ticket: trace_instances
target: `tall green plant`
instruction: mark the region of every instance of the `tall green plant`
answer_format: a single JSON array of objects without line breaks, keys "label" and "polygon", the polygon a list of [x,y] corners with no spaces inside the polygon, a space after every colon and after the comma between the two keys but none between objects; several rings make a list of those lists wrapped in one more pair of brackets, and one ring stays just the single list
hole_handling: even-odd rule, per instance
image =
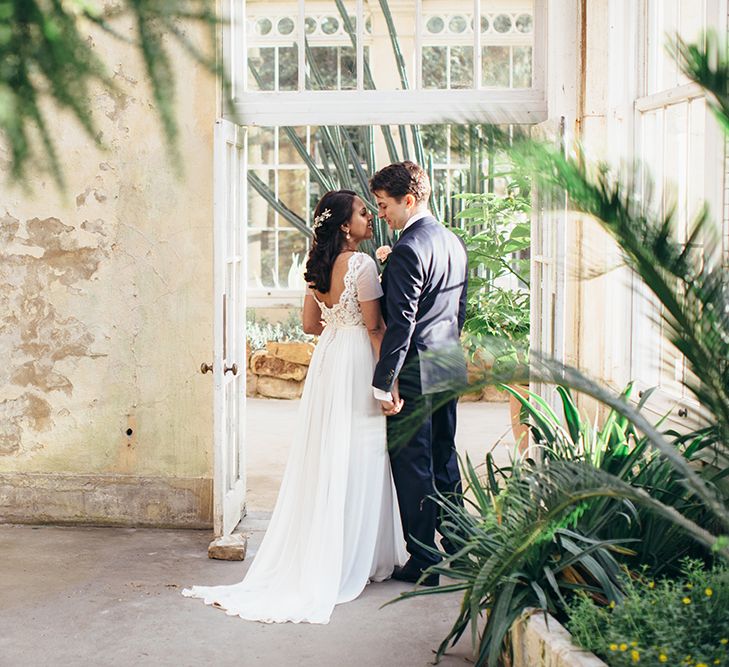
[{"label": "tall green plant", "polygon": [[[496,365],[525,363],[529,329],[529,259],[524,255],[530,246],[529,199],[513,183],[509,183],[506,196],[489,193],[478,194],[470,193],[454,196],[465,205],[456,216],[462,223],[462,228],[453,229],[463,240],[467,248],[471,273],[469,280],[466,318],[464,326],[465,340],[472,355],[490,355]],[[517,286],[504,286],[504,280],[510,278]],[[490,341],[499,341],[496,350]]]}]

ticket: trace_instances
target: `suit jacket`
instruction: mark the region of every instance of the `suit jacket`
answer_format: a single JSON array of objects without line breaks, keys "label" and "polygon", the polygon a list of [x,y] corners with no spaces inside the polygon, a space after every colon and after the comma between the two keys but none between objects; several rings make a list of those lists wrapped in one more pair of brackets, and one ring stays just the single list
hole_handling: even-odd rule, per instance
[{"label": "suit jacket", "polygon": [[422,393],[427,394],[445,390],[466,381],[466,365],[460,341],[460,334],[465,320],[468,270],[466,249],[462,241],[433,217],[427,216],[416,221],[402,232],[390,255],[382,279],[383,295],[383,313],[387,326],[373,380],[373,386],[386,391],[390,391],[404,364],[418,361]]}]

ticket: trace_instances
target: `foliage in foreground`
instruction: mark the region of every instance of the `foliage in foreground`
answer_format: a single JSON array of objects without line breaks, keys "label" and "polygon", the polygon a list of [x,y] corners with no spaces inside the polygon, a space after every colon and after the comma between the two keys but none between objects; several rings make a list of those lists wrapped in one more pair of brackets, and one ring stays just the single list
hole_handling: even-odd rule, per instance
[{"label": "foliage in foreground", "polygon": [[623,576],[622,587],[626,595],[619,604],[604,606],[585,594],[578,595],[569,607],[569,622],[567,627],[578,645],[598,655],[612,667],[625,667],[637,664],[652,667],[663,665],[689,665],[698,666],[729,665],[729,569],[721,565],[707,571],[701,561],[684,560],[680,577],[655,580],[649,576]]},{"label": "foliage in foreground", "polygon": [[[72,0],[61,2],[45,2],[41,0],[1,0],[0,5],[0,130],[10,150],[11,175],[16,180],[22,179],[30,161],[39,169],[44,169],[46,161],[57,183],[63,185],[63,175],[53,136],[47,122],[47,101],[52,101],[57,111],[67,111],[76,119],[90,139],[101,146],[100,134],[93,118],[90,103],[91,94],[100,88],[112,95],[120,93],[118,85],[89,36],[95,28],[130,47],[142,59],[170,150],[174,150],[177,127],[174,111],[175,75],[170,46],[173,42],[195,60],[213,72],[218,72],[214,51],[215,28],[218,24],[213,0],[123,0],[113,3]],[[210,39],[205,51],[190,40],[185,29],[194,23],[209,29]]]},{"label": "foliage in foreground", "polygon": [[[459,615],[438,650],[438,658],[470,628],[477,665],[496,665],[503,651],[508,651],[508,630],[527,607],[542,609],[564,619],[568,601],[575,591],[582,591],[605,603],[622,600],[621,567],[638,567],[644,562],[655,572],[677,570],[677,560],[683,553],[708,558],[710,553],[676,525],[676,517],[686,517],[705,526],[712,526],[712,516],[668,461],[652,453],[646,438],[639,436],[631,422],[612,410],[600,427],[581,417],[569,391],[558,387],[565,419],[561,419],[543,399],[532,393],[531,401],[508,387],[529,414],[541,459],[520,458],[507,468],[498,469],[489,455],[483,470],[475,468],[467,461],[464,472],[466,509],[444,496],[437,499],[445,520],[441,531],[460,551],[430,570],[449,579],[442,587],[421,589],[403,594],[400,599],[462,590],[464,595]],[[712,442],[709,432],[698,432],[687,437],[667,430],[664,434],[689,465],[710,450]],[[712,488],[718,472],[707,467],[701,475]],[[630,386],[622,396],[629,398]]]},{"label": "foliage in foreground", "polygon": [[[566,429],[556,430],[531,411],[541,444],[550,451],[543,461],[523,461],[500,473],[488,460],[485,478],[469,465],[466,477],[473,513],[465,512],[446,498],[437,499],[447,517],[443,532],[461,550],[431,571],[451,577],[456,582],[434,589],[417,590],[402,597],[462,590],[464,599],[454,626],[438,650],[438,657],[470,627],[477,665],[498,665],[509,627],[526,605],[552,612],[566,610],[568,594],[580,590],[599,603],[622,602],[627,584],[615,573],[616,562],[638,556],[630,565],[634,570],[663,563],[649,552],[653,543],[666,555],[675,542],[683,549],[705,549],[701,556],[729,559],[729,494],[720,484],[728,469],[729,439],[729,292],[718,233],[705,210],[696,218],[685,244],[676,239],[677,211],[662,212],[642,183],[648,178],[619,179],[603,164],[591,170],[580,155],[570,157],[550,148],[526,141],[520,148],[520,159],[543,193],[557,201],[566,193],[573,207],[597,220],[614,238],[626,262],[656,298],[667,339],[686,360],[685,386],[701,406],[704,429],[684,437],[658,431],[624,396],[617,396],[575,369],[547,360],[535,359],[530,371],[533,377],[564,384],[597,398],[618,413],[616,436],[602,429],[600,437],[588,442],[565,404]],[[728,53],[716,40],[707,39],[704,47],[679,45],[677,50],[685,73],[704,87],[722,126],[729,131],[727,96]],[[699,449],[711,447],[712,458],[704,469],[691,460]],[[609,457],[593,446],[607,437]],[[681,547],[684,534],[697,542]]]}]

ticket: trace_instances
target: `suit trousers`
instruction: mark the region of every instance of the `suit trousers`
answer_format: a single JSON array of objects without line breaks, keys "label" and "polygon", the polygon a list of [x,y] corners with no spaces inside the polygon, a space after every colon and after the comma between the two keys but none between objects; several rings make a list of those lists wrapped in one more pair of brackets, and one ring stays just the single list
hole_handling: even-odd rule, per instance
[{"label": "suit trousers", "polygon": [[423,568],[440,561],[441,557],[428,549],[436,550],[435,533],[440,524],[440,508],[431,498],[437,491],[460,503],[462,488],[455,443],[457,398],[451,393],[422,394],[417,356],[406,364],[399,377],[399,393],[405,404],[398,415],[387,418],[387,435],[392,470],[408,552],[416,566]]}]

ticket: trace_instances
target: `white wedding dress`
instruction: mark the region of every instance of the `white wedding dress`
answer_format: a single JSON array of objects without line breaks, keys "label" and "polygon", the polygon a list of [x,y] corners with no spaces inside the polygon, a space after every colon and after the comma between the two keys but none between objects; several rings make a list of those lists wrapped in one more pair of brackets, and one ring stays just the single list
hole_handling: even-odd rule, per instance
[{"label": "white wedding dress", "polygon": [[351,601],[359,596],[368,582],[389,579],[395,565],[403,564],[407,558],[386,445],[386,422],[371,387],[375,358],[358,303],[379,298],[382,293],[373,259],[362,253],[355,253],[349,260],[340,301],[331,308],[319,302],[325,326],[311,360],[296,424],[292,424],[293,442],[277,502],[267,532],[244,580],[236,585],[205,587],[198,586],[182,591],[185,596],[199,598],[244,619],[267,622],[328,623],[335,604]]}]

